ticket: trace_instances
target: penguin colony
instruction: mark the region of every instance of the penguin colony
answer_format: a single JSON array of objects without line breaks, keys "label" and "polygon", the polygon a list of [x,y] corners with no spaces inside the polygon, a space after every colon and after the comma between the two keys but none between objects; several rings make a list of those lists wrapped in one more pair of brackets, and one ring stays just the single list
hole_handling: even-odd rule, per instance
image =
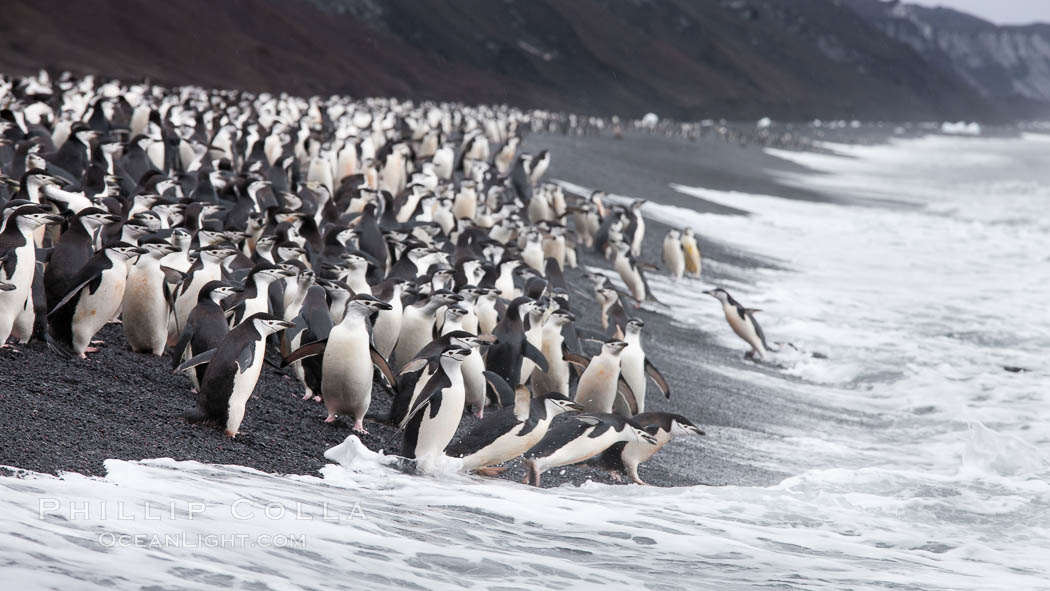
[{"label": "penguin colony", "polygon": [[[539,486],[543,471],[593,459],[643,485],[637,467],[675,437],[704,434],[681,414],[645,411],[650,379],[670,399],[669,385],[644,352],[644,322],[629,312],[652,298],[642,265],[643,200],[624,206],[607,203],[604,193],[576,197],[543,180],[552,154],[519,152],[522,134],[547,126],[556,115],[497,107],[290,96],[131,84],[41,73],[35,77],[1,79],[0,104],[0,342],[6,349],[38,337],[57,355],[80,359],[95,351],[93,337],[109,322],[122,322],[128,345],[142,355],[171,356],[173,369],[185,375],[198,403],[185,417],[237,436],[264,364],[282,366],[302,384],[304,414],[324,405],[326,422],[342,419],[363,433],[371,420],[397,426],[401,456],[423,471],[458,457],[464,470],[494,476],[508,460],[525,457],[528,482]],[[586,273],[601,311],[602,334],[577,327],[573,299],[592,296],[587,289],[566,285],[565,270],[576,267],[578,248],[600,252],[627,286],[626,294],[601,274]],[[701,254],[691,229],[670,231],[663,242],[662,262],[672,277],[701,276]],[[708,292],[722,303],[731,328],[762,357],[766,341],[749,311],[720,289]],[[370,413],[373,391],[392,399],[388,416]],[[454,440],[464,412],[482,419],[468,433]]]}]

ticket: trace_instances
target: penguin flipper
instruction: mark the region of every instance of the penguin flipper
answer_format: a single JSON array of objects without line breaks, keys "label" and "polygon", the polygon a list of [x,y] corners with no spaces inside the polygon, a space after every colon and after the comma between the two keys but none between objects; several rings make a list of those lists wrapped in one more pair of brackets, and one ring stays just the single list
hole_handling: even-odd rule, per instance
[{"label": "penguin flipper", "polygon": [[488,384],[496,395],[497,406],[502,408],[507,401],[514,400],[517,404],[516,395],[516,391],[512,389],[503,377],[496,373],[491,371],[484,371],[483,374]]},{"label": "penguin flipper", "polygon": [[322,340],[304,345],[288,356],[283,358],[281,366],[285,367],[296,361],[310,357],[323,354],[327,343],[327,339]]},{"label": "penguin flipper", "polygon": [[195,356],[175,368],[174,372],[177,373],[190,369],[202,364],[210,362],[217,352],[217,349],[211,349]]},{"label": "penguin flipper", "polygon": [[389,387],[388,389],[396,387],[396,380],[391,369],[383,356],[372,346],[370,346],[370,354],[373,365],[380,370]]},{"label": "penguin flipper", "polygon": [[47,313],[49,317],[64,306],[80,292],[84,288],[101,279],[101,271],[97,274],[93,275],[75,286]]},{"label": "penguin flipper", "polygon": [[524,340],[522,350],[523,356],[533,361],[540,370],[544,372],[549,371],[549,365],[547,360],[543,353],[533,345],[526,340]]},{"label": "penguin flipper", "polygon": [[574,365],[578,366],[581,370],[585,369],[589,364],[590,360],[584,356],[574,353],[569,352],[563,354],[565,361]]},{"label": "penguin flipper", "polygon": [[182,330],[173,350],[172,353],[173,371],[181,360],[187,347],[191,340],[195,331],[195,327],[191,324],[188,323],[186,327]]},{"label": "penguin flipper", "polygon": [[626,405],[632,417],[638,413],[638,405],[637,398],[633,390],[621,375],[618,379],[617,388],[617,394]]},{"label": "penguin flipper", "polygon": [[430,363],[430,359],[426,357],[417,357],[407,363],[399,370],[398,375],[403,375],[416,372],[421,370]]},{"label": "penguin flipper", "polygon": [[655,366],[654,366],[647,357],[645,360],[644,366],[646,374],[655,382],[668,400],[671,396],[669,386],[666,380]]}]

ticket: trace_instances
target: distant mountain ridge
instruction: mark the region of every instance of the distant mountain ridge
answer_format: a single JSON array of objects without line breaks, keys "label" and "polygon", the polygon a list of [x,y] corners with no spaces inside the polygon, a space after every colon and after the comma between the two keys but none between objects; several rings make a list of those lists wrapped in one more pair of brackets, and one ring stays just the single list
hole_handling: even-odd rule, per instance
[{"label": "distant mountain ridge", "polygon": [[[899,8],[868,0],[180,0],[173,3],[150,0],[38,0],[10,5],[0,21],[0,72],[30,72],[42,66],[126,78],[148,77],[158,82],[312,94],[336,93],[509,104],[590,114],[638,117],[649,111],[678,119],[731,118],[909,120],[1006,120],[1022,102],[1025,109],[1040,109],[1050,102],[1050,74],[1044,76],[1036,56],[1011,66],[995,51],[987,63],[1007,65],[968,70],[956,45],[970,51],[983,46],[988,23],[956,13],[939,18],[892,14]],[[1040,56],[1043,28],[1031,33],[1011,32],[1009,39],[1026,55]]]},{"label": "distant mountain ridge", "polygon": [[856,11],[888,36],[909,46],[931,63],[952,72],[988,98],[1024,99],[1041,103],[1050,102],[1050,24],[1014,25],[997,25],[965,13],[945,8],[935,8],[878,0],[848,0]]}]

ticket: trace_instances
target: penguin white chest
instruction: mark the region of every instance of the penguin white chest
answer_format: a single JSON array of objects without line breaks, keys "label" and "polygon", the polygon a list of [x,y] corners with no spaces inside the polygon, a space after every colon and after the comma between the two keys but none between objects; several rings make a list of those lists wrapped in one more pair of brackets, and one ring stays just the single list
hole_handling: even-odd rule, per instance
[{"label": "penguin white chest", "polygon": [[257,342],[255,348],[253,358],[248,368],[243,372],[236,370],[233,381],[233,387],[228,402],[228,415],[226,429],[226,434],[232,437],[236,435],[245,414],[246,404],[248,400],[252,395],[261,373],[265,351],[265,342]]},{"label": "penguin white chest", "polygon": [[94,293],[89,293],[86,287],[78,300],[73,319],[73,343],[74,351],[79,354],[84,352],[89,344],[92,337],[112,318],[119,308],[123,298],[125,286],[125,269],[118,267],[103,272],[99,285]]},{"label": "penguin white chest", "polygon": [[371,392],[373,374],[367,332],[362,328],[357,331],[349,329],[342,324],[332,329],[323,357],[322,393],[327,402],[331,399],[333,405],[343,398],[353,396],[370,396]]},{"label": "penguin white chest", "polygon": [[[465,403],[464,386],[462,378],[458,371],[447,375],[452,383],[442,390],[440,400],[431,400],[427,407],[420,411],[423,415],[419,428],[417,439],[416,454],[417,459],[424,459],[442,454],[454,435],[459,425]],[[437,405],[437,411],[434,415],[434,405]]]}]

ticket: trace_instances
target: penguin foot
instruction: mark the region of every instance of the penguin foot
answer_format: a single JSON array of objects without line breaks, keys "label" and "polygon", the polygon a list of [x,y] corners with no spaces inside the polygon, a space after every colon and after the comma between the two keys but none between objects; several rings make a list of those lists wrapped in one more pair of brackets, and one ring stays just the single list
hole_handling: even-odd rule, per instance
[{"label": "penguin foot", "polygon": [[81,353],[81,358],[86,358],[85,353],[93,353],[98,352],[99,348],[89,346],[85,348],[84,353]]},{"label": "penguin foot", "polygon": [[333,414],[329,414],[324,421],[324,423],[331,423],[335,422],[336,418],[337,417]]},{"label": "penguin foot", "polygon": [[614,481],[618,483],[623,483],[623,478],[621,474],[618,470],[609,470],[608,473],[610,478]]},{"label": "penguin foot", "polygon": [[355,423],[352,429],[356,432],[363,434],[369,434],[369,432],[364,428],[362,420],[358,419]]},{"label": "penguin foot", "polygon": [[313,396],[314,401],[319,403],[322,402],[322,397],[319,395],[314,395],[314,398]]},{"label": "penguin foot", "polygon": [[6,344],[0,345],[0,350],[8,350],[14,353],[18,353],[22,352],[13,345],[9,344],[4,343]]},{"label": "penguin foot", "polygon": [[308,390],[307,390],[302,399],[304,401],[310,400],[314,397],[313,393]]},{"label": "penguin foot", "polygon": [[89,343],[95,345],[100,344],[104,344],[106,343],[102,340],[98,339],[99,340],[93,340]]},{"label": "penguin foot", "polygon": [[[508,468],[505,467],[483,467],[485,468],[480,468],[474,471],[479,475],[489,477],[493,477],[497,476],[502,473]],[[527,474],[526,478],[529,476]]]},{"label": "penguin foot", "polygon": [[224,435],[229,438],[234,439],[236,437],[237,433],[229,430],[230,429],[228,429],[224,431]]},{"label": "penguin foot", "polygon": [[484,413],[484,408],[482,407],[475,410],[474,414],[478,420],[483,419]]}]

